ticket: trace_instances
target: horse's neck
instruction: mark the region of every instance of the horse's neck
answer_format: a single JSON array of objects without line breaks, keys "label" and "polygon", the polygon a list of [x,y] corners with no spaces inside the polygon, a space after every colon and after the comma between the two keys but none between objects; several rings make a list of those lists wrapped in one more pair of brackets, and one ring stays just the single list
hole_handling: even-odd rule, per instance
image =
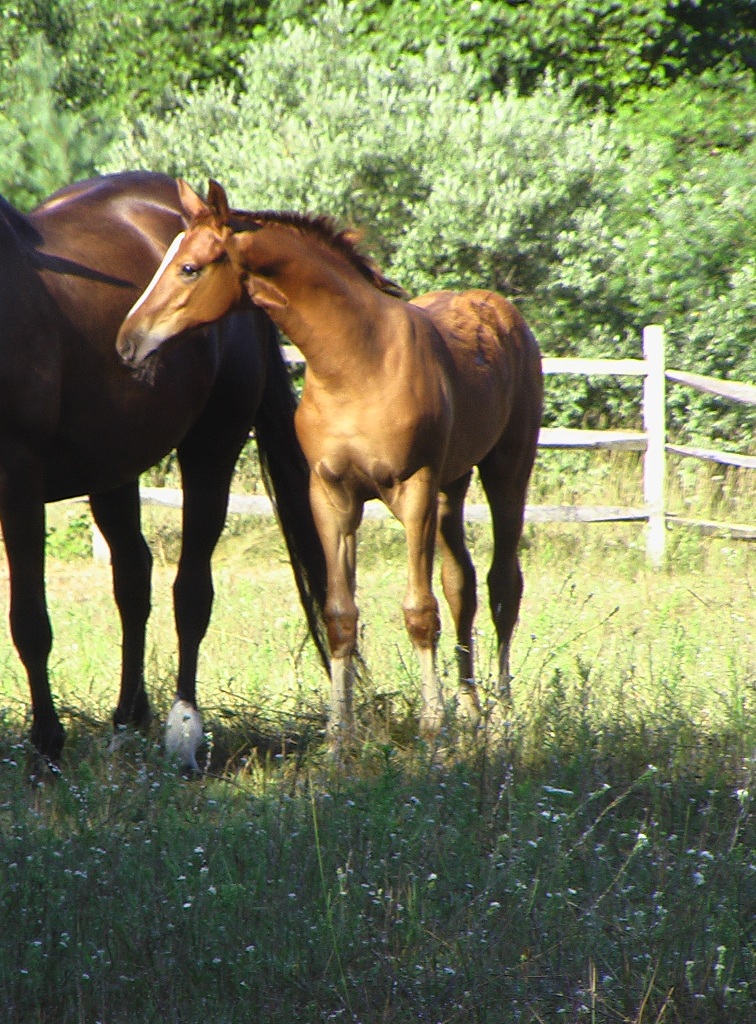
[{"label": "horse's neck", "polygon": [[383,302],[388,298],[357,274],[342,274],[327,265],[314,274],[311,266],[294,273],[287,289],[288,307],[273,317],[306,359],[309,377],[329,382],[334,386],[354,387],[364,380],[366,373],[381,360],[380,335],[376,328]]}]

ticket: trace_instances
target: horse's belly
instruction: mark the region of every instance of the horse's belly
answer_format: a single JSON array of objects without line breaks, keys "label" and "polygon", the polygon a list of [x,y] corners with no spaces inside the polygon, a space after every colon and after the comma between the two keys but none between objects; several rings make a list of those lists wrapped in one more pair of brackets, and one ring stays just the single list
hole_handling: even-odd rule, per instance
[{"label": "horse's belly", "polygon": [[477,465],[494,448],[507,426],[511,408],[511,403],[507,389],[503,387],[491,386],[473,390],[465,397],[456,397],[454,404],[453,421],[449,436],[444,465],[442,483],[447,484],[453,482]]}]

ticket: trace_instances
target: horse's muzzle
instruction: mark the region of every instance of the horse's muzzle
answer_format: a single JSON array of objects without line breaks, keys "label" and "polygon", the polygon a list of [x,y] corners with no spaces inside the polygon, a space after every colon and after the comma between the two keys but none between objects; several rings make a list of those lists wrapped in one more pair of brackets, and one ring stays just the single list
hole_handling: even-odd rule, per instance
[{"label": "horse's muzzle", "polygon": [[125,323],[119,330],[116,341],[116,350],[123,363],[133,369],[137,369],[150,351],[148,339],[142,331],[128,329]]}]

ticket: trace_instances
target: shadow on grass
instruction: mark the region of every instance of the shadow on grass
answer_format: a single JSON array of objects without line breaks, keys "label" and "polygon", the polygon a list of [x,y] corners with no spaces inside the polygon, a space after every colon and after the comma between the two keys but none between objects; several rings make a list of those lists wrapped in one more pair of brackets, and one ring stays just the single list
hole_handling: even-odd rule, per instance
[{"label": "shadow on grass", "polygon": [[73,716],[61,775],[56,784],[29,790],[23,764],[29,748],[5,732],[0,738],[0,885],[0,1000],[7,1022],[104,1020],[111,1024],[228,1024],[256,1019],[274,1024],[336,1020],[400,1024],[411,1021],[485,1022],[583,1020],[751,1024],[756,946],[756,838],[751,808],[755,762],[744,755],[744,736],[729,734],[699,745],[686,771],[682,767],[680,730],[611,734],[564,721],[559,729],[516,718],[499,744],[467,740],[452,726],[438,749],[405,738],[411,713],[392,730],[390,714],[361,707],[362,746],[345,771],[326,758],[318,716],[284,724],[241,713],[208,714],[208,772],[193,781],[182,780],[164,759],[157,727],[108,756],[101,724]]}]

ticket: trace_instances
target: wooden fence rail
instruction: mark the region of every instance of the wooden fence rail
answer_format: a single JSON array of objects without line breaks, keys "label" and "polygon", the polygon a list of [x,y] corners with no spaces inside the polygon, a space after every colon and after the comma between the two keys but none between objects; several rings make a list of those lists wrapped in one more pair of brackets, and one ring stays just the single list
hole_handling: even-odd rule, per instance
[{"label": "wooden fence rail", "polygon": [[[569,506],[526,506],[526,520],[532,522],[646,522],[646,553],[653,564],[660,564],[664,556],[667,525],[673,523],[691,526],[707,533],[720,533],[739,539],[756,540],[756,526],[687,519],[667,513],[665,507],[667,453],[749,468],[756,468],[756,456],[675,445],[666,443],[665,406],[666,381],[674,382],[739,402],[756,405],[756,385],[722,380],[665,368],[664,328],[652,324],[643,329],[643,359],[543,358],[544,375],[561,374],[635,376],[642,380],[643,395],[642,408],[643,430],[587,430],[555,427],[542,429],[539,438],[540,448],[634,450],[643,452],[643,506],[636,508]],[[271,506],[267,498],[260,496],[230,495],[229,512],[245,514],[270,513]],[[142,501],[176,507],[181,505],[181,490],[162,488],[141,488]],[[470,505],[464,510],[468,521],[480,521],[488,518],[487,505]],[[94,528],[93,543],[95,557],[109,559],[107,544]],[[365,517],[374,518],[389,515],[381,503],[371,502],[366,506]],[[291,365],[302,365],[303,359],[294,346],[284,346],[284,354]]]}]

